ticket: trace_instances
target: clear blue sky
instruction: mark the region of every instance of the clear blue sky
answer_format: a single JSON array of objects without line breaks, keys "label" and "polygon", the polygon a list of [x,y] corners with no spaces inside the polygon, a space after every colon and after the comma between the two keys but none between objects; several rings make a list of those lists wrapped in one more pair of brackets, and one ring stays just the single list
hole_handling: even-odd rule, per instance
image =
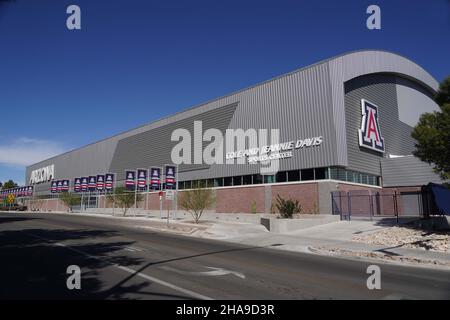
[{"label": "clear blue sky", "polygon": [[[439,81],[450,74],[450,0],[416,1],[406,0],[370,1],[232,0],[137,1],[61,0],[17,0],[10,3],[0,2],[0,182],[10,178],[24,183],[24,166],[60,152],[75,148],[135,127],[194,105],[347,51],[368,48],[384,49],[402,54],[421,65]],[[81,7],[82,30],[70,31],[66,28],[66,7],[74,3]],[[381,30],[370,31],[366,27],[366,7],[374,3],[381,7]]]}]

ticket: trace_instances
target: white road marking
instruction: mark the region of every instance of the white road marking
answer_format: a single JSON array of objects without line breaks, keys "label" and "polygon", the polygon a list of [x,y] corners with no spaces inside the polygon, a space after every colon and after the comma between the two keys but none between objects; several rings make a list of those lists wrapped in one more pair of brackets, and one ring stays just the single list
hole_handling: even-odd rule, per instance
[{"label": "white road marking", "polygon": [[381,298],[383,300],[412,300],[415,298],[410,297],[400,293],[394,292],[392,293],[387,295]]},{"label": "white road marking", "polygon": [[125,247],[124,250],[126,250],[136,252],[141,252],[145,250],[137,247],[133,247],[131,246],[129,247]]},{"label": "white road marking", "polygon": [[114,265],[118,268],[124,271],[128,272],[132,274],[135,274],[143,278],[154,282],[167,287],[186,294],[199,299],[206,300],[214,300],[211,298],[206,296],[192,291],[187,289],[185,289],[169,283],[165,281],[152,277],[142,273],[136,273],[136,271],[130,268],[118,265]]},{"label": "white road marking", "polygon": [[[138,276],[147,280],[152,281],[166,287],[170,288],[174,290],[188,295],[194,298],[205,300],[213,300],[213,298],[209,297],[181,287],[175,285],[151,276],[145,274],[137,271],[131,268],[126,267],[121,265],[112,263],[107,260],[103,260],[97,257],[84,252],[62,243],[53,243],[53,245],[63,247],[69,250],[71,250],[85,256],[104,262],[106,262],[112,266],[128,273]],[[47,239],[30,233],[26,233],[39,239],[51,242],[53,240]]]},{"label": "white road marking", "polygon": [[137,247],[130,246],[126,247],[118,246],[113,247],[116,248],[118,250],[123,250],[133,252],[141,252],[145,250]]},{"label": "white road marking", "polygon": [[234,271],[229,270],[222,268],[211,267],[207,267],[205,268],[212,269],[211,271],[198,272],[184,271],[173,268],[169,266],[163,266],[160,268],[170,271],[175,272],[181,274],[199,276],[218,276],[227,275],[229,274],[234,275],[242,279],[246,278],[244,274]]}]

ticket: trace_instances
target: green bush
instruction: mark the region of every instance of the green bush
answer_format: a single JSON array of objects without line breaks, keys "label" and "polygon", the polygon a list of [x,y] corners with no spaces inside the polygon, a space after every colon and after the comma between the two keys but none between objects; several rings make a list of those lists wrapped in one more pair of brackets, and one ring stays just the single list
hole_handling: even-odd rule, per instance
[{"label": "green bush", "polygon": [[296,213],[300,213],[301,211],[301,207],[298,201],[298,200],[287,199],[287,200],[283,199],[280,195],[277,195],[276,201],[277,200],[276,206],[279,211],[282,218],[292,218],[293,214]]}]

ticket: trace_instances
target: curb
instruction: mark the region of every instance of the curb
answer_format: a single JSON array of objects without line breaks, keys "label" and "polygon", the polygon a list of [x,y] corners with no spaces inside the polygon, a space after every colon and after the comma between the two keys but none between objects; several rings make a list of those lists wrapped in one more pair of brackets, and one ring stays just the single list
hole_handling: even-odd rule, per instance
[{"label": "curb", "polygon": [[[396,256],[400,259],[384,258],[389,256],[387,255],[372,251],[359,251],[337,248],[324,248],[308,247],[308,250],[313,254],[324,256],[329,256],[358,261],[375,262],[386,264],[401,266],[405,266],[438,269],[448,271],[450,270],[450,262],[438,259],[426,259],[409,256]],[[335,249],[339,250],[343,253],[331,252],[329,251]],[[358,256],[354,254],[368,255],[372,256]]]}]

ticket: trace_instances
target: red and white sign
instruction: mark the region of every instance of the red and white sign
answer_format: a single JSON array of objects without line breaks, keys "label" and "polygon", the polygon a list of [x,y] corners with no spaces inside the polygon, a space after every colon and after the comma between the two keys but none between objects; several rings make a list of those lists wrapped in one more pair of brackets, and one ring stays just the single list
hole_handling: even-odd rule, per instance
[{"label": "red and white sign", "polygon": [[384,139],[381,134],[379,122],[379,108],[374,104],[364,99],[361,99],[361,104],[362,118],[361,127],[358,131],[359,137],[359,145],[362,147],[377,151],[383,153],[385,152],[385,146]]}]

